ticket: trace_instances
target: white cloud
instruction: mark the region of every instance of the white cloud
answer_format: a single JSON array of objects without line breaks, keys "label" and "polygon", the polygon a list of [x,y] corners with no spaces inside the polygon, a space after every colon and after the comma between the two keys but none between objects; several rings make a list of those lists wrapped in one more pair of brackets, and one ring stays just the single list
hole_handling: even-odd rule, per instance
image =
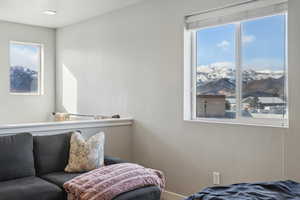
[{"label": "white cloud", "polygon": [[223,49],[224,50],[228,50],[226,49],[230,46],[230,42],[226,41],[228,40],[223,40],[223,41],[217,44],[217,46]]},{"label": "white cloud", "polygon": [[22,45],[11,45],[10,50],[10,62],[11,66],[22,66],[27,67],[34,70],[38,70],[40,62],[39,58],[40,59],[38,51],[37,51],[30,46],[31,47],[27,47]]},{"label": "white cloud", "polygon": [[257,38],[253,35],[243,35],[242,40],[243,44],[251,43],[255,41],[256,39]]}]

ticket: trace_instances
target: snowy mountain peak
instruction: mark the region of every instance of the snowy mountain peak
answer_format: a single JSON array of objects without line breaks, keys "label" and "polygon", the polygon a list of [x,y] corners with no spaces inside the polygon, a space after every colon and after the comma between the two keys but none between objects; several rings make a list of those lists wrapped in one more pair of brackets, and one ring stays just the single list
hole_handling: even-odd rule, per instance
[{"label": "snowy mountain peak", "polygon": [[[200,85],[208,82],[224,78],[228,78],[230,80],[235,80],[236,72],[233,63],[227,62],[221,62],[219,63],[214,63],[210,65],[202,65],[197,67],[197,80]],[[254,70],[254,68],[247,67],[247,69],[243,70],[243,81],[261,80],[264,79],[272,78],[277,79],[281,78],[284,74],[284,71],[275,71],[267,69],[265,70]]]}]

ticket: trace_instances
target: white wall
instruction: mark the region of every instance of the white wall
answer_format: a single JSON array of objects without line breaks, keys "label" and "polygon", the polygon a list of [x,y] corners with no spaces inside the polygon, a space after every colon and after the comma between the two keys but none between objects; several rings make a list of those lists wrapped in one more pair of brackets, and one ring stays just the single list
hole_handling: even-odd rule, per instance
[{"label": "white wall", "polygon": [[87,129],[83,129],[81,130],[83,134],[87,137],[89,137],[92,135],[101,131],[105,133],[105,155],[113,156],[114,157],[118,157],[128,161],[132,160],[132,126],[117,126],[113,127],[97,128]]},{"label": "white wall", "polygon": [[133,116],[135,120],[133,140],[133,156],[134,160],[144,165],[163,170],[167,177],[167,189],[177,193],[190,194],[212,184],[212,171],[221,171],[221,184],[227,184],[241,182],[276,180],[288,177],[300,180],[300,150],[297,144],[300,138],[298,125],[300,96],[297,88],[300,82],[299,76],[299,40],[300,30],[298,24],[300,2],[296,0],[290,0],[290,17],[289,21],[290,29],[290,56],[289,61],[291,109],[291,128],[287,129],[249,126],[183,122],[183,17],[187,14],[232,3],[239,0],[212,0],[208,1],[190,0],[152,0],[108,14],[82,23],[59,29],[57,33],[57,108],[61,110],[74,111],[89,113],[111,113],[116,112]]},{"label": "white wall", "polygon": [[[48,118],[49,114],[54,111],[55,105],[55,30],[53,29],[43,28],[1,21],[0,22],[0,94],[1,102],[6,102],[0,104],[0,124],[17,123],[44,121]],[[40,43],[44,43],[45,61],[44,70],[45,76],[44,88],[45,94],[42,96],[18,96],[9,94],[9,70],[10,66],[9,59],[9,40],[18,41]]]}]

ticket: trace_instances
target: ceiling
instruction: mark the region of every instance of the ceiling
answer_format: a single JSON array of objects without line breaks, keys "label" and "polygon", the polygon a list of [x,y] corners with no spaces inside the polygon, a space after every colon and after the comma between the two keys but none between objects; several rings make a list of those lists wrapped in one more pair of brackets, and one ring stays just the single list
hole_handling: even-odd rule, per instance
[{"label": "ceiling", "polygon": [[[144,0],[0,0],[0,20],[20,23],[41,26],[55,28],[66,26],[72,24],[100,15],[131,5],[132,5],[140,2]],[[50,16],[42,13],[46,10],[56,10],[58,14]]]}]

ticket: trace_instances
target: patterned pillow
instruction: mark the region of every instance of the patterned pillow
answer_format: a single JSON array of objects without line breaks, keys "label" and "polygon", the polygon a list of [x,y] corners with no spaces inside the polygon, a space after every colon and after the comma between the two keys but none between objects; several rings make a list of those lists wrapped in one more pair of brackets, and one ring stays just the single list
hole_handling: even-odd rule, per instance
[{"label": "patterned pillow", "polygon": [[70,149],[69,160],[68,164],[65,169],[66,172],[84,172],[92,170],[100,167],[104,165],[104,141],[105,137],[103,132],[101,132],[91,137],[86,141],[85,140],[80,133],[76,132],[74,132],[71,137],[70,144]]}]

